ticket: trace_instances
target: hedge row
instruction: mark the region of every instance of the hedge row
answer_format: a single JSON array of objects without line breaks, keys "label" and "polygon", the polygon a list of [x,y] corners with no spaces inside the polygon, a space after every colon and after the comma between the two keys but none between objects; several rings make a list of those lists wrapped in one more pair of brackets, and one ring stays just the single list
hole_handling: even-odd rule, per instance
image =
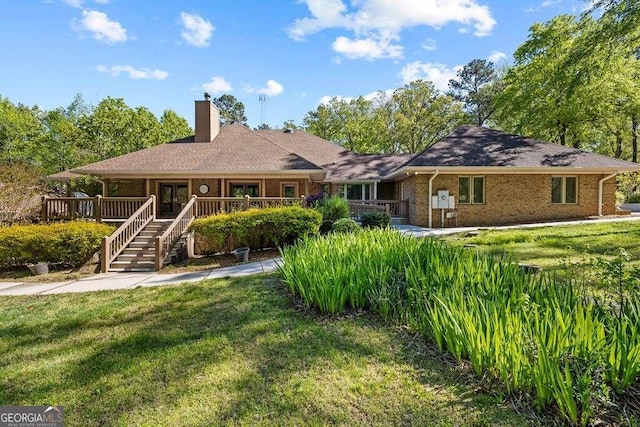
[{"label": "hedge row", "polygon": [[114,231],[113,227],[104,224],[87,222],[70,222],[45,225],[17,225],[5,227],[0,227],[0,268],[6,268],[38,262],[58,263],[76,266],[82,265],[90,259],[92,255],[100,249],[102,237],[110,235]]},{"label": "hedge row", "polygon": [[319,228],[322,221],[322,215],[312,209],[295,206],[291,207],[279,207],[260,209],[253,209],[237,212],[220,214],[196,220],[191,224],[189,230],[195,233],[196,241],[201,244],[200,251],[213,253],[222,252],[228,252],[237,247],[248,247],[255,249],[292,244],[301,236],[318,234]]}]

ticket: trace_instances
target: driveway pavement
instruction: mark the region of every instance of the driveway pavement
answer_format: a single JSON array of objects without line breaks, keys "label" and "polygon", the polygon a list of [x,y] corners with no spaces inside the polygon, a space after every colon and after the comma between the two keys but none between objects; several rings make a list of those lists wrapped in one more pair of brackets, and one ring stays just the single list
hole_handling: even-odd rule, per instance
[{"label": "driveway pavement", "polygon": [[[77,280],[72,281],[49,283],[34,283],[0,282],[0,295],[45,295],[62,293],[87,292],[102,290],[133,289],[131,288],[158,286],[220,278],[242,276],[273,271],[277,268],[280,258],[270,260],[245,263],[229,267],[185,273],[165,274],[154,272],[119,272],[103,273]],[[439,229],[431,229],[423,227],[408,225],[397,225],[393,226],[403,234],[415,237],[424,237],[439,236],[464,232],[477,231],[480,227],[459,227]],[[610,218],[599,218],[576,221],[567,221],[548,223],[541,223],[494,227],[489,229],[503,229],[526,228],[586,224],[591,223],[640,220],[640,213],[631,216]]]}]

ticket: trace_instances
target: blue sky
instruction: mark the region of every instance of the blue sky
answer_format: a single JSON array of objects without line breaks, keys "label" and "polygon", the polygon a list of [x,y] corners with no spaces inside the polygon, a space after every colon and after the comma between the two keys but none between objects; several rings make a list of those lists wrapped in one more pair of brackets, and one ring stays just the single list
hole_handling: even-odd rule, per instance
[{"label": "blue sky", "polygon": [[230,93],[243,102],[250,126],[258,126],[261,120],[260,93],[269,99],[264,106],[264,122],[277,128],[288,118],[300,123],[307,112],[329,97],[354,97],[397,88],[416,78],[430,79],[442,89],[458,67],[478,57],[508,63],[514,51],[527,37],[528,29],[533,23],[546,21],[559,13],[578,13],[587,6],[584,0],[236,0],[179,1],[149,0],[3,0],[0,4],[0,59],[0,94],[14,102],[40,106],[46,109],[68,105],[76,93],[82,93],[88,103],[95,104],[106,96],[123,97],[129,106],[146,106],[158,115],[166,108],[173,109],[193,124],[193,103],[206,90],[214,96]]}]

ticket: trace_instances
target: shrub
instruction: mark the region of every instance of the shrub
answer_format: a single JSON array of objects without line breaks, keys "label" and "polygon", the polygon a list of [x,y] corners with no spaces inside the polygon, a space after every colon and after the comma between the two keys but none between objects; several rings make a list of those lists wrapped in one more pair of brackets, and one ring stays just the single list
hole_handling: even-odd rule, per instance
[{"label": "shrub", "polygon": [[332,228],[333,223],[342,218],[349,218],[350,214],[350,211],[348,202],[339,196],[334,196],[330,197],[324,198],[316,202],[315,207],[316,210],[322,214],[322,224],[320,230],[323,234],[329,232]]},{"label": "shrub", "polygon": [[316,204],[316,210],[321,213],[323,222],[329,222],[333,223],[339,219],[344,218],[349,218],[350,212],[348,202],[344,199],[338,196],[334,196],[322,199]]},{"label": "shrub", "polygon": [[390,223],[390,217],[388,214],[381,212],[370,212],[361,215],[361,222],[363,227],[368,228],[384,228],[389,227]]},{"label": "shrub", "polygon": [[5,268],[39,262],[57,263],[76,266],[82,265],[89,260],[92,255],[100,249],[102,237],[110,235],[115,229],[105,224],[78,221],[78,222],[59,223],[47,225],[20,225],[5,227],[0,227],[0,268]]},{"label": "shrub", "polygon": [[189,230],[195,232],[197,241],[202,240],[205,244],[204,252],[228,252],[237,246],[246,246],[253,249],[290,244],[305,235],[317,235],[322,218],[315,210],[294,206],[292,207],[278,207],[259,209],[220,214],[196,220],[190,225]]},{"label": "shrub", "polygon": [[633,193],[627,196],[625,202],[628,203],[640,203],[640,193],[636,192],[637,193]]},{"label": "shrub", "polygon": [[354,232],[360,230],[361,227],[356,221],[349,218],[341,218],[333,223],[332,227],[332,231],[340,233]]}]

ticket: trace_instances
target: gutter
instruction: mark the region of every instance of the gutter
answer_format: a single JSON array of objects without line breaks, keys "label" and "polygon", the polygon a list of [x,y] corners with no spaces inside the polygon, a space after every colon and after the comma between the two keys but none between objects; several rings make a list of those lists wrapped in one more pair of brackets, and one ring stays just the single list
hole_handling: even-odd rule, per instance
[{"label": "gutter", "polygon": [[428,216],[428,227],[432,229],[432,194],[433,182],[435,178],[439,175],[439,171],[440,170],[436,169],[434,174],[429,178],[428,187],[429,185],[428,194],[428,203],[429,207]]},{"label": "gutter", "polygon": [[598,216],[603,216],[603,186],[604,182],[616,176],[617,172],[612,174],[608,175],[599,180],[598,187]]}]

